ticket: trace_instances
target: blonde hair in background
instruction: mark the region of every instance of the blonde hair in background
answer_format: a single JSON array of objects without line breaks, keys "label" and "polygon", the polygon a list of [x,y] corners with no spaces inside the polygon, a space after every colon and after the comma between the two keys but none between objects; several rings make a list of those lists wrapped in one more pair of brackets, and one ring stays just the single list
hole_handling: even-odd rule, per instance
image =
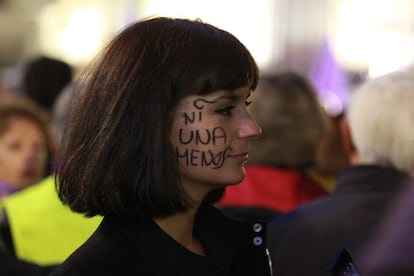
[{"label": "blonde hair in background", "polygon": [[348,113],[348,119],[354,144],[360,156],[361,161],[366,164],[376,164],[386,166],[391,166],[408,173],[413,172],[414,168],[414,73],[409,71],[398,71],[373,79],[368,80],[356,89],[352,95],[351,102]]}]

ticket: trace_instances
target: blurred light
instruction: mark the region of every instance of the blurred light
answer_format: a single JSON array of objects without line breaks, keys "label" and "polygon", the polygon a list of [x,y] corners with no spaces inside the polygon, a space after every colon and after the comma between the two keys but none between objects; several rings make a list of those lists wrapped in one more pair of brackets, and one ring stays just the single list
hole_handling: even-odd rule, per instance
[{"label": "blurred light", "polygon": [[414,45],[412,37],[413,9],[413,4],[411,0],[342,0],[339,10],[334,48],[340,63],[351,69],[357,69],[356,70],[369,68],[369,72],[370,76],[376,76],[404,67],[413,61],[414,53]]},{"label": "blurred light", "polygon": [[381,75],[386,74],[410,65],[414,59],[414,43],[413,38],[406,34],[400,33],[395,33],[391,32],[387,34],[384,33],[382,37],[378,39],[378,47],[372,49],[373,54],[373,58],[371,63],[369,67],[369,77],[376,77]]},{"label": "blurred light", "polygon": [[323,94],[322,104],[325,110],[328,115],[334,117],[339,115],[345,112],[346,108],[344,103],[336,93],[332,91],[326,90],[320,92]]},{"label": "blurred light", "polygon": [[[82,66],[90,62],[90,60],[102,46],[104,42],[103,37],[104,29],[109,19],[103,21],[104,16],[102,6],[97,1],[91,0],[61,0],[57,1],[52,1],[44,7],[39,15],[39,29],[38,36],[39,50],[41,54],[61,59],[68,62],[73,65]],[[111,9],[112,13],[114,13],[114,8]]]},{"label": "blurred light", "polygon": [[193,19],[200,18],[204,22],[212,24],[233,34],[247,47],[254,57],[260,67],[265,68],[271,66],[275,44],[273,42],[275,34],[273,30],[274,26],[274,0],[249,1],[229,0],[224,1],[220,0],[211,0],[207,1],[195,0],[152,0],[147,2],[144,8],[141,12],[143,17],[154,16],[162,16],[177,17]]},{"label": "blurred light", "polygon": [[325,38],[310,68],[309,77],[318,92],[319,98],[326,111],[329,115],[334,117],[346,111],[348,101],[348,92],[347,77],[335,57],[331,49],[330,43]]},{"label": "blurred light", "polygon": [[70,59],[81,59],[88,58],[96,52],[100,46],[100,42],[102,38],[102,20],[97,10],[90,8],[76,10],[70,17],[67,24],[60,39],[60,44],[64,52],[68,55]]}]

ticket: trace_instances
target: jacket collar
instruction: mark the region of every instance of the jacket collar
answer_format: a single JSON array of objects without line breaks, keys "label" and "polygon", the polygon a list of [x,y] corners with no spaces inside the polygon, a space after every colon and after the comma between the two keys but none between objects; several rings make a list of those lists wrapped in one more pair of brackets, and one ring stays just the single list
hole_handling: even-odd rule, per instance
[{"label": "jacket collar", "polygon": [[334,193],[337,194],[360,193],[382,193],[397,192],[409,185],[410,179],[410,175],[391,167],[385,167],[374,165],[361,165],[359,166],[353,166],[346,169],[339,175]]}]

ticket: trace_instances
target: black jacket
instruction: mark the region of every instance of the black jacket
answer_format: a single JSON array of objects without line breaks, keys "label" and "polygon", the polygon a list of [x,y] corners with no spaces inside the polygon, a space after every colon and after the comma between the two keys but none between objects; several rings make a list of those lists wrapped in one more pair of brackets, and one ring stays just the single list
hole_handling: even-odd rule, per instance
[{"label": "black jacket", "polygon": [[181,276],[192,275],[196,276],[245,275],[270,275],[264,240],[265,228],[262,224],[239,223],[229,219],[216,209],[210,206],[202,206],[196,216],[195,233],[202,243],[206,253],[205,257],[193,253],[183,247],[164,232],[152,219],[145,222],[136,222],[124,221],[106,217],[91,238],[68,258],[65,262],[50,275],[174,275]]},{"label": "black jacket", "polygon": [[293,275],[297,276],[304,275],[324,275],[327,268],[339,249],[345,248],[350,251],[358,268],[358,256],[359,250],[370,237],[377,226],[385,217],[390,205],[403,189],[407,188],[409,184],[409,175],[393,169],[376,166],[356,166],[345,170],[339,177],[333,195],[302,206],[295,210],[277,218],[269,224],[267,232],[267,243],[272,259],[274,275]]}]

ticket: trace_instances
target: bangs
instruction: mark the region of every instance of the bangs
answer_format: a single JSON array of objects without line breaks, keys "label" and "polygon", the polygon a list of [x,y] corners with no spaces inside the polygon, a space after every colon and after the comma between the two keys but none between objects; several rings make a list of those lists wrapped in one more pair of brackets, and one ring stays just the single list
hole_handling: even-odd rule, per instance
[{"label": "bangs", "polygon": [[192,94],[204,95],[219,90],[225,90],[232,91],[240,87],[246,86],[253,90],[256,88],[258,81],[258,68],[256,63],[247,48],[236,38],[228,32],[211,28],[206,30],[204,25],[202,30],[188,37],[187,44],[185,39],[182,40],[181,49],[175,53],[179,56],[173,73],[176,77],[173,83],[173,87],[178,98]]},{"label": "bangs", "polygon": [[210,51],[205,55],[206,59],[200,67],[200,71],[196,77],[194,74],[193,79],[197,80],[190,91],[196,94],[205,94],[219,90],[227,90],[232,91],[242,86],[246,86],[253,90],[256,88],[258,80],[258,72],[257,67],[250,55],[246,55],[246,53],[241,52],[237,53],[232,49],[228,48],[217,52]]}]

